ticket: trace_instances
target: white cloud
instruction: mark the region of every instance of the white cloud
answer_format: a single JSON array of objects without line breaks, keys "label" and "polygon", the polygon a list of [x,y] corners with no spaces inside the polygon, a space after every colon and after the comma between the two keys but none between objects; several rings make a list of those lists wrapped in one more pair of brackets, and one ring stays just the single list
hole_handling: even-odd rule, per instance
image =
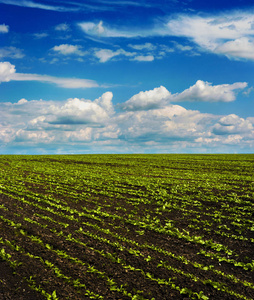
[{"label": "white cloud", "polygon": [[66,132],[66,134],[65,134],[68,141],[73,142],[90,142],[92,140],[93,136],[92,137],[93,131],[93,129],[89,127],[87,128],[86,128],[75,131]]},{"label": "white cloud", "polygon": [[181,51],[189,51],[193,50],[193,47],[186,45],[188,46],[184,46],[176,42],[173,42],[176,48]]},{"label": "white cloud", "polygon": [[81,50],[81,46],[78,45],[62,44],[61,45],[52,47],[52,50],[60,54],[65,55],[70,55],[74,54],[80,56],[84,56],[88,53]]},{"label": "white cloud", "polygon": [[53,83],[60,87],[65,88],[87,88],[98,87],[98,85],[95,81],[86,79],[70,78],[61,78],[52,76],[35,74],[17,73],[16,73],[11,76],[11,80],[18,81],[35,81],[49,83]]},{"label": "white cloud", "polygon": [[236,90],[243,89],[247,87],[247,82],[239,82],[232,84],[225,84],[212,86],[211,83],[205,82],[201,80],[197,80],[196,84],[185,90],[179,94],[174,94],[172,97],[172,101],[192,101],[215,102],[219,102],[217,101],[226,102],[230,102],[236,99]]},{"label": "white cloud", "polygon": [[9,31],[9,26],[4,24],[1,24],[0,27],[0,33],[8,33]]},{"label": "white cloud", "polygon": [[112,58],[121,54],[119,51],[113,51],[109,49],[103,49],[99,50],[96,50],[94,54],[95,54],[95,55],[99,60],[99,61],[103,63],[106,62]]},{"label": "white cloud", "polygon": [[250,117],[246,119],[251,122],[254,128],[254,117]]},{"label": "white cloud", "polygon": [[64,105],[60,106],[53,105],[49,108],[49,112],[53,116],[46,118],[50,124],[75,125],[85,124],[94,125],[101,125],[105,123],[109,118],[108,109],[112,108],[111,102],[112,98],[112,93],[107,94],[103,94],[101,98],[96,101],[74,98],[75,99],[68,99]]},{"label": "white cloud", "polygon": [[113,94],[111,92],[107,92],[94,101],[84,99],[72,98],[65,101],[50,101],[36,100],[28,101],[25,99],[21,99],[16,103],[0,103],[0,126],[6,125],[11,125],[15,132],[19,129],[31,131],[50,131],[54,130],[61,131],[70,131],[73,125],[74,130],[80,125],[101,127],[105,126],[110,120],[115,112],[112,103]]},{"label": "white cloud", "polygon": [[252,133],[253,129],[254,129],[250,121],[245,119],[241,118],[234,114],[230,114],[232,115],[225,116],[219,119],[218,123],[213,126],[212,132],[217,135],[228,135],[237,134]]},{"label": "white cloud", "polygon": [[243,58],[247,59],[254,60],[254,39],[250,39],[246,37],[241,38],[226,42],[223,44],[218,46],[215,50],[215,52],[220,54],[224,54],[230,57],[239,58]]},{"label": "white cloud", "polygon": [[210,124],[209,119],[213,117],[196,111],[187,110],[179,105],[167,105],[166,107],[139,111],[132,111],[126,112],[117,116],[117,123],[121,129],[121,133],[125,140],[129,141],[144,142],[154,142],[163,144],[165,143],[172,144],[180,140],[188,141],[192,141],[204,131],[205,131]]},{"label": "white cloud", "polygon": [[154,61],[154,56],[152,55],[138,55],[140,56],[135,56],[133,60],[140,61],[144,61],[149,62]]},{"label": "white cloud", "polygon": [[219,124],[223,126],[233,126],[238,125],[242,123],[243,119],[239,118],[238,116],[234,114],[231,114],[223,117],[219,120]]},{"label": "white cloud", "polygon": [[103,22],[101,21],[97,24],[99,25],[95,25],[94,23],[83,23],[85,24],[81,25],[82,29],[87,30],[88,30],[89,33],[90,31],[100,36],[100,35],[104,34],[105,30],[103,26]]},{"label": "white cloud", "polygon": [[247,89],[247,90],[243,92],[244,95],[249,96],[251,92],[253,92],[254,91],[254,87],[253,86]]},{"label": "white cloud", "polygon": [[213,50],[215,46],[219,40],[223,40],[236,39],[249,34],[254,34],[254,30],[251,26],[254,20],[254,15],[243,12],[237,12],[228,14],[203,17],[194,15],[190,16],[186,15],[180,15],[176,18],[171,20],[166,24],[172,34],[179,36],[184,36],[192,38],[197,43],[201,46],[208,48]]},{"label": "white cloud", "polygon": [[12,77],[16,70],[15,71],[15,66],[11,64],[8,62],[0,62],[0,83],[2,82],[6,82],[10,81]]},{"label": "white cloud", "polygon": [[138,44],[132,45],[134,44],[129,44],[128,46],[136,50],[144,50],[151,51],[156,50],[157,46],[156,46],[152,44],[147,42],[148,43],[142,44]]},{"label": "white cloud", "polygon": [[73,8],[61,6],[56,6],[44,4],[37,3],[33,1],[29,0],[0,0],[0,3],[2,3],[10,5],[14,5],[22,7],[36,8],[39,9],[55,11],[64,12],[73,11],[77,11],[78,9],[73,7]]},{"label": "white cloud", "polygon": [[40,143],[48,144],[54,140],[54,137],[50,136],[51,135],[47,132],[43,131],[37,131],[33,132],[24,130],[23,129],[19,129],[16,133],[15,136],[15,140],[13,141],[20,142],[29,142],[41,144]]},{"label": "white cloud", "polygon": [[149,91],[141,92],[133,96],[128,100],[121,105],[122,109],[130,111],[144,110],[148,110],[165,106],[171,102],[189,101],[212,102],[230,102],[236,100],[236,90],[243,89],[247,87],[247,83],[243,82],[239,82],[232,84],[225,84],[212,86],[211,83],[205,82],[199,79],[194,85],[180,93],[172,94],[164,87],[162,86]]},{"label": "white cloud", "polygon": [[69,31],[70,29],[69,25],[65,23],[61,23],[63,24],[58,24],[60,25],[55,26],[55,30],[58,31]]},{"label": "white cloud", "polygon": [[251,25],[254,24],[254,15],[245,11],[238,11],[236,12],[229,12],[224,14],[220,14],[207,16],[180,14],[176,15],[167,22],[156,22],[156,25],[150,29],[128,28],[124,30],[120,28],[113,28],[107,25],[104,25],[102,20],[98,23],[90,22],[82,22],[78,24],[86,34],[93,36],[110,37],[121,37],[130,38],[134,37],[163,36],[180,36],[190,38],[199,45],[207,49],[214,50],[220,41],[237,39],[246,36],[254,35],[254,27]]},{"label": "white cloud", "polygon": [[[93,37],[110,38],[114,38],[118,37],[125,38],[161,36],[170,36],[185,37],[198,45],[200,49],[218,54],[222,54],[234,58],[243,58],[253,60],[254,28],[254,15],[248,11],[232,11],[222,14],[214,14],[209,16],[181,14],[175,15],[165,22],[156,22],[154,26],[148,29],[134,28],[129,28],[123,27],[123,29],[107,25],[104,25],[102,21],[98,23],[90,22],[82,22],[78,24],[83,31],[89,36]],[[154,45],[148,43],[137,45],[129,44],[129,46],[136,50],[155,50]],[[189,45],[183,45],[175,43],[176,48],[181,51],[192,51],[193,47]]]},{"label": "white cloud", "polygon": [[161,58],[168,54],[169,53],[175,52],[175,50],[178,50],[182,52],[187,52],[192,55],[199,55],[198,53],[194,51],[194,48],[188,45],[183,45],[174,41],[172,42],[173,46],[171,48],[165,45],[161,44],[154,45],[150,43],[140,44],[128,44],[129,47],[134,49],[138,51],[140,51],[136,57],[132,60],[141,61],[152,61],[156,58]]},{"label": "white cloud", "polygon": [[170,93],[165,87],[161,86],[161,87],[151,90],[143,92],[143,91],[133,96],[127,101],[123,103],[122,108],[125,110],[132,111],[143,110],[147,110],[157,108],[163,106],[161,105],[165,105],[165,101],[169,98],[171,94]]},{"label": "white cloud", "polygon": [[[228,153],[228,149],[235,149],[234,146],[235,146],[239,149],[250,149],[253,142],[244,138],[245,137],[237,134],[233,134],[235,135],[222,136],[208,137],[200,137],[196,139],[195,140],[196,144],[206,149],[206,145],[210,151],[211,152],[218,152],[220,153],[222,148],[227,150],[222,151]],[[237,154],[237,151],[233,152],[235,153],[236,152]],[[219,151],[217,150],[220,149]]]},{"label": "white cloud", "polygon": [[32,34],[34,35],[36,39],[40,39],[45,38],[49,35],[46,33],[34,33],[36,34]]},{"label": "white cloud", "polygon": [[98,105],[104,109],[109,115],[112,115],[114,112],[113,104],[112,103],[113,93],[111,92],[107,92],[93,102]]},{"label": "white cloud", "polygon": [[158,58],[160,58],[165,57],[168,53],[172,53],[175,52],[175,49],[167,46],[165,45],[160,45],[160,50],[158,52]]},{"label": "white cloud", "polygon": [[144,61],[149,62],[153,61],[157,58],[161,58],[161,55],[165,56],[168,53],[174,52],[174,49],[169,48],[165,45],[161,45],[155,46],[149,43],[138,45],[130,45],[128,46],[138,51],[129,52],[121,48],[116,49],[96,48],[91,48],[86,51],[82,51],[82,46],[78,45],[64,44],[54,46],[51,50],[55,52],[64,56],[76,55],[79,56],[89,56],[91,59],[91,55],[100,60],[98,62],[104,63],[114,58],[115,56],[119,60],[125,59],[129,57],[131,61]]},{"label": "white cloud", "polygon": [[226,14],[214,15],[204,17],[195,15],[190,16],[188,15],[179,15],[175,18],[167,22],[168,34],[186,37],[190,39],[204,49],[219,54],[223,54],[238,58],[254,59],[250,52],[253,48],[254,25],[254,15],[250,13],[242,11],[238,11],[236,12],[230,12]]},{"label": "white cloud", "polygon": [[8,143],[7,144],[12,142],[13,140],[13,136],[15,135],[15,131],[12,127],[12,126],[8,124],[9,125],[4,125],[0,124],[0,142],[4,143]]},{"label": "white cloud", "polygon": [[126,38],[135,37],[136,35],[136,33],[132,33],[128,31],[124,31],[112,29],[103,25],[103,21],[101,21],[97,24],[93,22],[82,22],[78,24],[83,31],[88,35],[100,37],[107,37],[105,38],[114,37],[122,37]]},{"label": "white cloud", "polygon": [[0,62],[0,82],[17,81],[35,81],[55,84],[60,87],[65,88],[88,88],[97,87],[99,86],[96,81],[91,80],[87,79],[69,78],[62,78],[46,75],[33,74],[25,73],[16,73],[15,66],[11,64],[8,62]]},{"label": "white cloud", "polygon": [[0,48],[0,58],[4,58],[7,57],[15,59],[20,59],[24,57],[25,56],[22,51],[22,50],[12,46],[8,47],[6,47]]},{"label": "white cloud", "polygon": [[17,105],[21,105],[28,102],[26,99],[23,98],[21,99],[17,102]]},{"label": "white cloud", "polygon": [[137,54],[134,51],[133,53],[125,51],[126,50],[120,49],[113,51],[109,49],[96,49],[94,52],[94,56],[98,58],[100,62],[104,63],[108,61],[114,57],[121,55],[127,57],[131,57],[133,56]]},{"label": "white cloud", "polygon": [[[35,8],[39,9],[56,11],[61,12],[77,12],[82,11],[89,12],[100,11],[98,12],[105,11],[110,11],[119,9],[119,7],[134,6],[151,7],[151,3],[147,4],[142,1],[140,3],[136,1],[124,1],[94,0],[85,1],[81,0],[71,1],[62,0],[52,1],[58,4],[58,6],[51,4],[44,4],[38,3],[38,0],[0,0],[0,3],[2,3],[24,7]],[[39,2],[43,2],[42,0]]]},{"label": "white cloud", "polygon": [[[125,102],[134,110],[130,111],[116,112],[112,103],[113,94],[108,91],[94,101],[85,99],[71,98],[65,101],[42,101],[21,99],[16,103],[0,103],[0,133],[1,149],[20,149],[24,146],[47,152],[50,147],[55,154],[61,149],[65,152],[69,150],[74,153],[87,150],[101,152],[111,151],[116,152],[140,152],[144,151],[171,152],[200,151],[201,148],[203,152],[240,151],[252,151],[254,144],[253,118],[244,119],[236,115],[220,116],[187,109],[179,105],[169,104],[163,100],[172,96],[165,88],[161,87],[150,91],[138,93],[132,97],[133,102]],[[153,104],[153,108],[148,105]],[[141,107],[137,107],[138,103]]]}]

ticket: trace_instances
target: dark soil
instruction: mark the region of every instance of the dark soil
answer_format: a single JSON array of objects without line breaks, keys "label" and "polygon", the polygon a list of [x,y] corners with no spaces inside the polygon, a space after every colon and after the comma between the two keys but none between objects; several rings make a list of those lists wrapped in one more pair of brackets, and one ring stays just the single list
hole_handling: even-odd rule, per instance
[{"label": "dark soil", "polygon": [[[253,236],[249,230],[241,234],[249,240],[234,239],[216,233],[217,223],[213,222],[209,231],[199,228],[187,227],[199,210],[201,220],[212,221],[212,218],[202,212],[211,213],[213,209],[222,210],[220,206],[215,206],[205,201],[202,209],[194,207],[195,213],[186,214],[183,210],[177,209],[167,210],[160,214],[156,213],[156,203],[141,203],[134,206],[130,200],[134,197],[126,191],[115,197],[96,194],[96,187],[89,197],[83,197],[81,188],[77,188],[76,193],[70,194],[76,188],[64,182],[58,184],[37,180],[33,183],[31,179],[34,171],[29,170],[25,173],[30,179],[23,178],[24,182],[20,185],[23,189],[12,189],[14,184],[0,192],[0,236],[1,240],[0,249],[11,255],[10,260],[20,263],[17,267],[11,267],[7,260],[0,258],[0,299],[21,300],[40,300],[45,298],[38,289],[44,290],[51,296],[55,290],[58,299],[94,299],[96,294],[106,299],[131,299],[133,295],[138,295],[137,299],[198,299],[197,294],[202,292],[210,299],[254,299],[254,289],[243,284],[243,280],[253,284],[253,273],[251,269],[245,270],[242,266],[237,267],[232,263],[210,258],[198,253],[201,249],[238,262],[249,263],[254,259]],[[191,235],[203,235],[205,240],[211,240],[226,246],[234,252],[230,257],[223,251],[218,252],[208,247],[134,224],[135,217],[140,220],[149,213],[151,218],[157,217],[163,225],[169,220],[182,232],[187,229]],[[217,272],[201,269],[173,257],[182,256],[190,261],[208,266],[212,264]],[[44,199],[51,199],[52,204],[56,204],[53,199],[65,202],[64,206],[73,209],[72,213],[45,202]],[[231,223],[231,219],[224,218],[222,223],[232,230],[228,233],[237,235]],[[96,212],[85,215],[86,211],[95,209],[102,206],[104,215]],[[189,289],[180,291],[164,283],[170,280],[177,287]],[[223,273],[239,279],[238,283],[222,275]],[[95,165],[90,162],[78,161],[78,165]],[[164,261],[171,269],[157,266]],[[133,189],[145,190],[143,186],[133,185]],[[51,158],[48,163],[58,163],[59,159]],[[33,164],[43,162],[40,158],[35,158]],[[44,261],[52,263],[55,268],[49,268]],[[211,282],[217,282],[223,286],[216,288]],[[72,160],[69,159],[62,163],[73,165]],[[113,286],[121,288],[126,292],[116,291]],[[192,274],[196,279],[192,280],[188,274]],[[152,246],[165,251],[153,250]],[[58,253],[67,253],[68,258]],[[98,271],[91,273],[91,267]],[[57,276],[57,269],[63,276]],[[251,217],[247,215],[247,225]],[[79,230],[81,226],[83,230],[83,235]],[[117,236],[126,238],[126,240],[117,238]],[[195,200],[195,193],[190,193]],[[74,286],[78,279],[79,286]],[[214,193],[220,194],[217,188]],[[54,213],[46,208],[54,209]],[[83,186],[84,191],[89,187]],[[77,212],[85,214],[79,216]],[[108,229],[112,234],[104,231]],[[172,254],[167,256],[166,251]],[[208,278],[210,282],[204,283]],[[72,215],[75,219],[71,220]]]}]

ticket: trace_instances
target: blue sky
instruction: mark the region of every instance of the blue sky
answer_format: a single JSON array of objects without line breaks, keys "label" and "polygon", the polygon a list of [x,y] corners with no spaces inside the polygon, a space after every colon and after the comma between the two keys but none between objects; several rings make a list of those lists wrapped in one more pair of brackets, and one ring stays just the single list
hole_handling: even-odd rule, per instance
[{"label": "blue sky", "polygon": [[0,154],[9,153],[34,154],[59,153],[253,153],[254,143],[254,7],[251,1],[243,1],[153,0],[142,1],[116,0],[71,1],[67,0],[0,0]]}]

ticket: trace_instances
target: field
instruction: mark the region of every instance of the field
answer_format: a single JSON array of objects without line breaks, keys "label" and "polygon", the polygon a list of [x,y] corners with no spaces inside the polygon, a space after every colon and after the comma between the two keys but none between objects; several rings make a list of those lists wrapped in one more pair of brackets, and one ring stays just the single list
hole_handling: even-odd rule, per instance
[{"label": "field", "polygon": [[133,299],[254,299],[254,224],[253,211],[254,189],[254,155],[164,155],[82,155],[0,156],[0,299],[22,300],[53,299]]}]

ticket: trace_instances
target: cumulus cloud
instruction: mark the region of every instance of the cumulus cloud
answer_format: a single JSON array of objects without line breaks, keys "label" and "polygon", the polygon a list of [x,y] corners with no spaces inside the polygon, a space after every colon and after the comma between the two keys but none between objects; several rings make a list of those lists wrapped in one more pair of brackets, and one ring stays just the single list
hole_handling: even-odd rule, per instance
[{"label": "cumulus cloud", "polygon": [[68,99],[64,105],[59,107],[54,105],[49,108],[49,111],[53,116],[48,119],[50,124],[80,125],[81,124],[100,125],[107,121],[109,117],[108,109],[112,109],[111,101],[112,99],[112,94],[104,94],[101,98],[96,101],[87,100],[75,98],[73,99]]},{"label": "cumulus cloud", "polygon": [[0,82],[7,82],[11,80],[13,75],[14,73],[15,75],[15,66],[11,64],[8,62],[0,62]]},{"label": "cumulus cloud", "polygon": [[217,135],[226,135],[250,133],[253,131],[253,127],[251,122],[242,118],[241,118],[234,114],[230,114],[230,115],[222,117],[218,122],[218,123],[213,126],[212,132]]},{"label": "cumulus cloud", "polygon": [[247,83],[243,82],[238,82],[233,84],[211,85],[211,83],[205,82],[199,79],[194,85],[180,93],[171,94],[165,87],[161,86],[152,90],[141,92],[135,95],[121,105],[122,109],[130,111],[143,110],[148,110],[164,106],[172,102],[196,101],[203,102],[230,102],[236,100],[236,90],[247,88]]},{"label": "cumulus cloud", "polygon": [[50,136],[50,135],[48,132],[40,131],[33,132],[21,129],[16,132],[14,141],[17,142],[27,142],[31,141],[31,142],[40,144],[41,143],[48,144],[54,140],[54,137]]},{"label": "cumulus cloud", "polygon": [[232,84],[228,84],[216,85],[212,86],[211,83],[205,82],[199,79],[194,85],[179,94],[174,94],[171,101],[192,101],[215,102],[230,102],[236,100],[236,90],[243,89],[247,87],[247,82],[239,82]]},{"label": "cumulus cloud", "polygon": [[50,148],[56,153],[61,149],[69,150],[73,153],[87,149],[94,150],[98,152],[106,152],[110,149],[114,152],[139,152],[147,149],[151,151],[182,152],[195,149],[201,149],[207,151],[238,150],[250,151],[254,145],[254,139],[253,118],[245,119],[233,114],[224,116],[202,113],[196,110],[190,110],[178,105],[169,104],[166,99],[172,96],[163,86],[153,90],[139,93],[126,102],[126,111],[116,112],[112,103],[113,94],[109,91],[94,100],[71,98],[65,101],[49,101],[20,99],[17,103],[0,103],[0,142],[5,144],[8,149],[21,149],[22,145],[41,151]]},{"label": "cumulus cloud", "polygon": [[254,128],[254,117],[250,117],[246,119],[250,122],[251,122],[251,123],[253,126]]},{"label": "cumulus cloud", "polygon": [[28,101],[25,99],[21,99],[16,103],[0,103],[0,126],[2,134],[6,134],[7,131],[12,133],[10,138],[14,139],[13,133],[20,131],[19,138],[26,135],[32,137],[32,134],[27,134],[24,132],[39,132],[41,131],[48,132],[59,137],[59,133],[55,132],[75,131],[83,128],[81,126],[101,128],[106,126],[115,113],[112,103],[113,94],[111,92],[107,92],[94,101],[85,99],[71,98],[65,101],[50,101],[36,100]]},{"label": "cumulus cloud", "polygon": [[1,24],[0,27],[0,33],[8,33],[9,31],[9,26],[4,24]]},{"label": "cumulus cloud", "polygon": [[17,81],[36,81],[55,84],[60,87],[65,88],[88,88],[97,87],[99,86],[96,81],[86,79],[70,78],[61,78],[52,76],[35,74],[23,73],[16,73],[15,66],[11,64],[8,62],[0,62],[0,82]]},{"label": "cumulus cloud", "polygon": [[202,114],[197,111],[187,110],[181,106],[177,105],[167,105],[166,107],[139,111],[130,111],[117,115],[117,122],[121,130],[121,134],[125,140],[140,142],[152,142],[164,144],[165,143],[171,144],[178,141],[191,141],[201,134],[210,125],[212,117],[206,114]]},{"label": "cumulus cloud", "polygon": [[15,129],[13,129],[11,125],[7,124],[8,125],[0,124],[0,142],[3,143],[7,143],[7,144],[13,141],[13,137],[15,134]]},{"label": "cumulus cloud", "polygon": [[74,131],[66,132],[66,137],[68,141],[73,142],[79,143],[82,142],[82,143],[91,141],[92,139],[93,129],[89,127],[88,128],[80,129],[76,131]]},{"label": "cumulus cloud", "polygon": [[254,60],[254,39],[251,39],[247,37],[243,37],[241,38],[226,42],[216,47],[215,52],[218,53],[227,55],[229,57],[239,58],[243,58],[247,59]]},{"label": "cumulus cloud", "polygon": [[52,47],[52,50],[60,54],[65,55],[70,55],[74,54],[79,56],[83,56],[87,54],[88,53],[81,50],[82,47],[78,45],[62,44],[61,45]]},{"label": "cumulus cloud", "polygon": [[25,99],[24,98],[20,99],[17,103],[17,105],[21,105],[25,103],[27,103],[29,102]]},{"label": "cumulus cloud", "polygon": [[[84,140],[84,133],[92,132],[92,128],[101,128],[106,127],[115,112],[112,103],[113,93],[107,92],[94,101],[84,99],[72,98],[65,101],[50,101],[36,100],[28,101],[25,99],[21,99],[16,103],[0,103],[0,140],[10,140],[20,142],[32,140],[36,143],[41,137],[42,141],[62,141],[66,138],[66,142],[71,135],[73,140]],[[78,131],[83,136],[79,137]],[[67,132],[71,133],[68,136]]]},{"label": "cumulus cloud", "polygon": [[170,93],[165,87],[161,86],[159,88],[155,88],[155,89],[143,92],[143,91],[137,94],[132,97],[121,106],[125,110],[132,111],[143,110],[147,110],[156,108],[160,107],[165,104],[165,101],[169,98],[171,94]]},{"label": "cumulus cloud", "polygon": [[107,92],[93,102],[101,107],[110,115],[114,114],[114,110],[112,102],[113,94],[112,92]]}]

